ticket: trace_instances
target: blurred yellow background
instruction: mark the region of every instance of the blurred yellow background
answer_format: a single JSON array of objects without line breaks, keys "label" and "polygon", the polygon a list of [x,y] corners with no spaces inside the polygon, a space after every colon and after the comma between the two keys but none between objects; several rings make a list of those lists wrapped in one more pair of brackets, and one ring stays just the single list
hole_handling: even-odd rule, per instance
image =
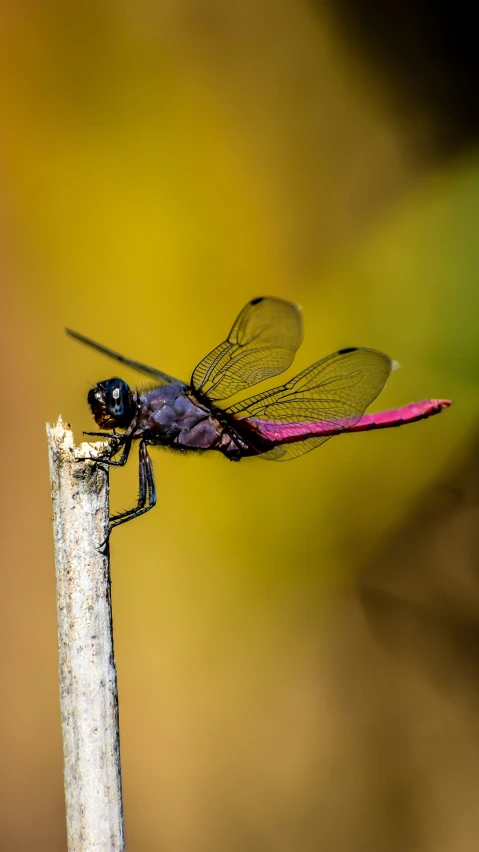
[{"label": "blurred yellow background", "polygon": [[[0,850],[65,850],[62,763],[57,683],[55,588],[45,423],[62,414],[77,433],[93,427],[85,399],[91,385],[116,373],[110,362],[65,337],[65,325],[186,381],[200,358],[225,337],[237,313],[252,296],[275,295],[298,302],[304,310],[305,340],[293,368],[297,371],[341,346],[364,345],[383,350],[401,362],[374,410],[431,397],[452,398],[456,405],[440,417],[402,429],[345,436],[290,464],[228,463],[218,453],[197,456],[152,451],[159,497],[155,511],[113,533],[111,554],[127,843],[133,852],[314,852],[470,852],[477,847],[479,778],[477,706],[479,675],[473,652],[479,635],[478,544],[475,464],[478,405],[479,160],[473,146],[447,147],[434,110],[405,110],[371,56],[369,62],[339,22],[313,2],[145,0],[75,4],[7,0],[0,4],[0,274],[3,371],[0,608],[1,650],[0,755]],[[112,475],[112,509],[129,507],[137,494],[136,461]],[[126,370],[120,375],[135,385],[142,378]]]}]

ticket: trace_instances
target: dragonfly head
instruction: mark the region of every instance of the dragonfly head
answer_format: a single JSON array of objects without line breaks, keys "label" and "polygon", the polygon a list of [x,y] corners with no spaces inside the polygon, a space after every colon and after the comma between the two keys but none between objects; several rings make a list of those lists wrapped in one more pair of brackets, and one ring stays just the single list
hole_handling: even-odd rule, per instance
[{"label": "dragonfly head", "polygon": [[87,399],[96,423],[102,428],[110,429],[119,428],[127,428],[131,423],[136,412],[136,404],[128,384],[119,378],[113,378],[99,383],[89,391]]}]

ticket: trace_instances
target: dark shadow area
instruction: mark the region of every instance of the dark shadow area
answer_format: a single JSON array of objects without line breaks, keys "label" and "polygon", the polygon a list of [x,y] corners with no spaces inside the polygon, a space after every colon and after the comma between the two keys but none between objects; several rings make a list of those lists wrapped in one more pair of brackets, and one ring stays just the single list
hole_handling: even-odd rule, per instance
[{"label": "dark shadow area", "polygon": [[436,144],[443,153],[451,153],[473,144],[479,136],[479,101],[477,94],[479,79],[479,57],[474,5],[465,1],[439,3],[428,0],[404,3],[399,0],[382,3],[377,0],[338,0],[334,3],[323,3],[319,0],[310,0],[319,11],[327,8],[331,20],[354,47],[358,49],[382,87],[386,86],[388,99],[395,110],[410,113],[410,117],[425,112],[432,125]]},{"label": "dark shadow area", "polygon": [[422,495],[407,519],[359,575],[358,594],[369,624],[380,643],[390,651],[403,657],[416,666],[438,687],[452,696],[461,696],[476,703],[479,689],[479,434],[465,454],[444,477],[441,483]]}]

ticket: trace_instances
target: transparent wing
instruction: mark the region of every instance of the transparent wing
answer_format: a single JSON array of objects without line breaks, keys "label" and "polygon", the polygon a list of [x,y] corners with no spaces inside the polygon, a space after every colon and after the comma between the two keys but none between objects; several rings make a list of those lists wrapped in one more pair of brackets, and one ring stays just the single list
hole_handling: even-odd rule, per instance
[{"label": "transparent wing", "polygon": [[339,432],[344,431],[356,424],[383,388],[391,371],[392,363],[388,356],[375,350],[354,347],[340,350],[316,363],[282,386],[256,395],[225,409],[226,413],[234,416],[238,422],[246,418],[242,427],[248,429],[248,418],[255,419],[254,427],[273,447],[261,457],[272,460],[287,460],[306,453],[323,443],[331,436],[305,435],[305,424],[326,424]]},{"label": "transparent wing", "polygon": [[79,333],[67,328],[66,331],[71,337],[109,357],[134,369],[146,375],[155,377],[156,384],[167,384],[171,383],[184,384],[184,383],[158,370],[126,357],[84,336]]},{"label": "transparent wing", "polygon": [[227,339],[210,352],[196,367],[192,376],[191,383],[195,390],[214,401],[220,401],[284,371],[290,366],[302,340],[302,328],[301,313],[299,307],[287,301],[270,297],[254,299],[245,306],[236,320]]},{"label": "transparent wing", "polygon": [[329,440],[331,436],[323,436],[321,437],[313,437],[305,440],[283,445],[279,445],[268,451],[258,456],[260,458],[264,460],[279,461],[288,461],[299,457],[311,451]]}]

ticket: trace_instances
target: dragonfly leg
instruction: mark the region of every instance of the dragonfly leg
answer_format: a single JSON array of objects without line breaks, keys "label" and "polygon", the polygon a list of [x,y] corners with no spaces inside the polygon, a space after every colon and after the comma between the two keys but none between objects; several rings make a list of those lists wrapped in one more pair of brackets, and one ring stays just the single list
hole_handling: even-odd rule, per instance
[{"label": "dragonfly leg", "polygon": [[126,436],[120,435],[110,432],[97,432],[83,431],[83,435],[98,437],[103,437],[113,439],[120,441]]},{"label": "dragonfly leg", "polygon": [[[110,520],[109,530],[110,534],[113,528],[136,518],[152,509],[156,504],[156,491],[152,463],[148,454],[146,442],[142,441],[139,448],[139,496],[137,505],[131,509],[113,516]],[[147,495],[148,497],[148,504],[146,505]]]},{"label": "dragonfly leg", "polygon": [[[122,454],[119,460],[103,458],[99,461],[97,463],[105,473],[108,466],[124,466],[128,459],[132,443],[131,439],[127,439],[124,445]],[[115,454],[120,450],[120,445],[112,449],[113,454]],[[84,461],[84,458],[78,458],[73,460],[78,463]],[[89,432],[84,434],[90,434]]]},{"label": "dragonfly leg", "polygon": [[145,506],[147,493],[147,481],[145,465],[141,463],[141,459],[140,457],[139,470],[139,493],[137,505],[130,509],[117,514],[110,519],[110,533],[113,526],[119,525],[116,523],[122,519],[128,520],[132,514],[140,510]]},{"label": "dragonfly leg", "polygon": [[106,537],[100,546],[99,552],[106,556],[108,549],[110,536],[114,527],[126,522],[139,514],[143,513],[144,507],[146,502],[147,486],[147,480],[145,467],[140,458],[139,471],[139,493],[137,506],[113,516],[109,520],[108,532]]},{"label": "dragonfly leg", "polygon": [[[109,545],[109,539],[113,528],[129,521],[146,513],[156,505],[156,491],[152,463],[147,451],[147,446],[146,442],[142,441],[139,448],[139,495],[137,505],[129,510],[118,514],[110,518],[107,536],[100,546],[99,552],[106,556]],[[129,448],[125,447],[120,463],[125,455],[128,456]],[[148,505],[145,505],[147,497],[148,494]]]},{"label": "dragonfly leg", "polygon": [[[130,452],[132,444],[132,440],[127,440],[124,445],[122,454],[119,460],[106,459],[102,459],[102,464],[110,466],[124,466],[127,462]],[[120,447],[118,447],[112,452],[117,453]]]}]

